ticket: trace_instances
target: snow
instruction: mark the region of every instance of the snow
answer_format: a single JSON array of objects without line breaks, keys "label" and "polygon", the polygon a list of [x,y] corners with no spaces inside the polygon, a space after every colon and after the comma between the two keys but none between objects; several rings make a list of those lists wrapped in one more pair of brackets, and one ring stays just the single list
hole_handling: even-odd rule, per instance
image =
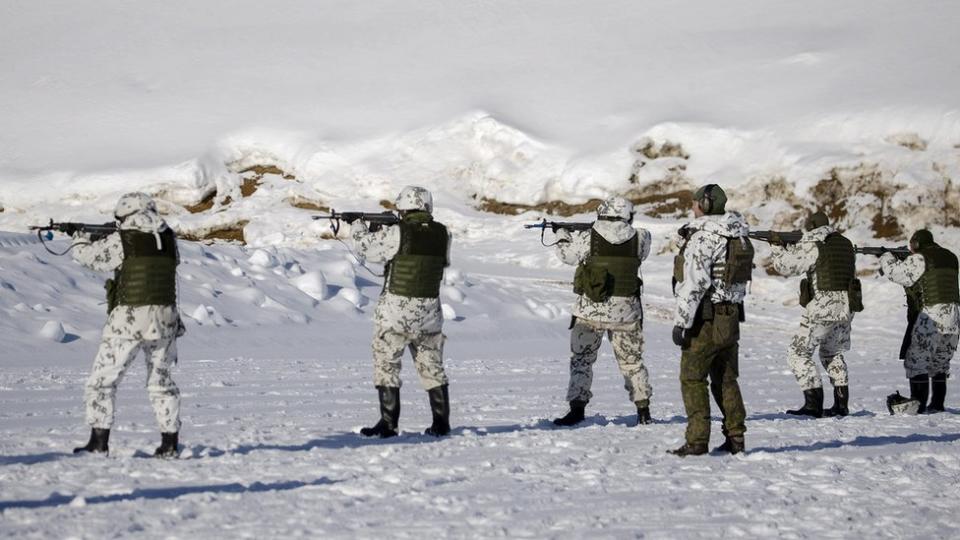
[{"label": "snow", "polygon": [[[854,320],[850,417],[807,421],[782,414],[802,399],[784,356],[799,315],[795,281],[755,273],[741,345],[741,382],[748,412],[746,455],[679,459],[664,452],[681,444],[685,420],[678,382],[679,353],[670,341],[672,250],[680,215],[636,217],[653,235],[652,257],[644,265],[645,357],[653,383],[653,425],[637,427],[608,344],[601,351],[586,423],[558,430],[548,420],[565,412],[572,273],[522,225],[541,218],[539,209],[504,216],[480,210],[484,199],[513,204],[582,203],[614,193],[663,193],[719,181],[756,229],[795,227],[806,208],[845,201],[843,227],[857,244],[903,244],[903,235],[878,239],[870,224],[881,208],[908,232],[925,225],[950,249],[960,249],[955,213],[960,206],[960,102],[954,38],[960,8],[939,2],[626,2],[304,2],[107,2],[12,2],[0,10],[0,232],[0,285],[0,537],[374,537],[904,537],[957,537],[960,488],[960,415],[951,392],[946,415],[888,416],[884,397],[906,385],[897,354],[905,320],[901,289],[875,274],[876,261],[860,257],[867,309]],[[158,438],[138,359],[121,388],[110,457],[70,455],[88,435],[80,399],[105,317],[104,277],[49,253],[27,227],[49,221],[106,222],[121,192],[149,191],[180,236],[237,228],[246,243],[180,241],[179,304],[186,328],[175,375],[184,399],[181,460],[147,460]],[[324,209],[378,211],[407,183],[433,190],[437,216],[453,233],[452,261],[441,290],[454,434],[439,440],[421,435],[431,416],[408,356],[405,360],[401,436],[387,441],[362,439],[358,429],[377,418],[370,362],[371,317],[382,286],[382,266],[361,264],[324,221],[310,219]],[[817,185],[835,177],[843,189],[823,195]],[[193,214],[185,208],[212,196],[212,208]],[[58,235],[48,247],[59,252],[69,245]],[[258,178],[255,193],[243,195],[240,187]]]}]

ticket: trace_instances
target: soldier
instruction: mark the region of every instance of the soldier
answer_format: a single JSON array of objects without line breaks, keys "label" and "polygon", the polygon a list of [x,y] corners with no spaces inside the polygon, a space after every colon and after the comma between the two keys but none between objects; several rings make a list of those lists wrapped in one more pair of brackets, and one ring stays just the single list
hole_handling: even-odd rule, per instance
[{"label": "soldier", "polygon": [[374,314],[374,337],[373,342],[374,384],[378,391],[381,417],[375,425],[361,430],[363,436],[393,437],[397,435],[400,410],[400,381],[401,358],[405,349],[410,349],[422,386],[427,390],[433,418],[432,424],[424,433],[441,437],[450,433],[448,383],[442,362],[444,340],[439,292],[444,270],[449,264],[450,237],[445,226],[434,220],[432,197],[429,191],[421,187],[407,186],[399,194],[395,205],[402,218],[397,226],[369,227],[363,222],[356,222],[352,229],[353,240],[360,257],[373,262],[386,262],[385,284]]},{"label": "soldier", "polygon": [[725,212],[726,194],[717,184],[709,184],[698,189],[694,195],[694,220],[681,228],[682,243],[674,267],[675,294],[677,307],[674,319],[673,340],[682,350],[680,372],[681,389],[688,420],[685,445],[668,452],[680,456],[707,454],[710,431],[710,411],[707,378],[711,380],[710,388],[723,416],[724,443],[714,450],[735,454],[744,451],[745,410],[738,382],[738,354],[739,324],[744,318],[743,302],[752,270],[753,248],[747,236],[749,226],[738,212]]},{"label": "soldier", "polygon": [[[804,394],[804,404],[800,409],[787,410],[787,414],[811,416],[817,418],[824,416],[846,416],[849,412],[848,372],[843,353],[850,350],[851,323],[853,316],[852,303],[860,307],[859,282],[856,278],[854,245],[830,225],[827,216],[820,211],[809,215],[804,225],[806,231],[799,243],[773,250],[773,264],[776,271],[786,276],[806,275],[800,286],[800,305],[805,308],[800,325],[789,346],[788,362]],[[833,386],[834,402],[833,407],[825,411],[823,407],[824,395],[821,378],[816,365],[812,358],[814,349],[819,347],[820,360]]]},{"label": "soldier", "polygon": [[127,193],[120,198],[114,211],[119,230],[93,243],[83,234],[74,234],[79,241],[74,244],[72,255],[76,262],[95,271],[114,272],[114,278],[107,281],[108,318],[103,330],[101,343],[85,391],[86,420],[92,427],[90,440],[85,446],[77,448],[73,452],[107,453],[110,430],[114,421],[114,406],[117,387],[124,374],[139,352],[143,352],[147,366],[147,389],[161,433],[161,444],[154,452],[155,457],[174,457],[178,455],[178,436],[180,428],[180,392],[170,374],[177,361],[176,339],[185,332],[177,308],[176,270],[179,260],[175,234],[158,214],[155,202],[145,193]]},{"label": "soldier", "polygon": [[[958,283],[958,260],[956,255],[934,242],[932,233],[928,230],[918,230],[910,239],[909,249],[913,254],[900,262],[891,253],[885,253],[881,258],[881,271],[892,281],[918,294],[920,310],[914,323],[904,361],[906,375],[909,380],[911,397],[919,402],[919,412],[941,412],[945,410],[946,383],[950,372],[950,363],[957,348],[960,331],[960,287]],[[932,378],[932,395],[928,406],[927,399],[930,394]]]},{"label": "soldier", "polygon": [[592,396],[593,367],[605,332],[611,343],[630,398],[637,408],[637,425],[651,423],[649,406],[652,393],[647,370],[642,359],[643,345],[642,324],[643,314],[641,302],[642,282],[638,275],[640,264],[649,254],[651,242],[649,230],[632,228],[633,204],[621,197],[612,197],[601,203],[597,210],[598,218],[590,230],[573,232],[561,229],[557,231],[557,255],[564,263],[577,266],[573,287],[577,295],[571,326],[571,346],[570,375],[567,397],[571,409],[566,415],[553,421],[556,425],[571,426],[583,421],[586,406]]}]

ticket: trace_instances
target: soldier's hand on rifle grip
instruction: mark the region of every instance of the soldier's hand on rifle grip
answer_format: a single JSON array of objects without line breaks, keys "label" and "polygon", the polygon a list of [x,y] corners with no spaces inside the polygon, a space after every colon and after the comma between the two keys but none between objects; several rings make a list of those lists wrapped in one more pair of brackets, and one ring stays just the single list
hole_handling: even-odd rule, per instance
[{"label": "soldier's hand on rifle grip", "polygon": [[770,244],[780,247],[785,247],[785,244],[780,234],[775,231],[770,231]]},{"label": "soldier's hand on rifle grip", "polygon": [[673,328],[672,339],[675,345],[679,347],[684,347],[686,343],[685,336],[685,329],[681,326],[678,325]]},{"label": "soldier's hand on rifle grip", "polygon": [[368,224],[367,230],[370,232],[376,232],[382,229],[383,225],[379,223],[373,222],[372,222]]}]

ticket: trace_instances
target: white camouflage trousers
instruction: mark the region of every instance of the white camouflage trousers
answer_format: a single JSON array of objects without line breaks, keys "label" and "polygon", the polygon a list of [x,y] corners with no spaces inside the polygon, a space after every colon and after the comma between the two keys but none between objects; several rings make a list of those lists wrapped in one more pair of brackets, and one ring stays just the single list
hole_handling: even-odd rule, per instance
[{"label": "white camouflage trousers", "polygon": [[915,376],[928,374],[931,376],[943,373],[949,375],[951,360],[958,347],[959,334],[944,334],[940,333],[933,319],[921,313],[918,317],[912,332],[910,345],[907,351],[904,363],[907,379]]},{"label": "white camouflage trousers", "polygon": [[648,401],[652,394],[648,372],[643,362],[643,344],[642,325],[640,321],[621,323],[604,323],[577,318],[571,332],[571,347],[570,376],[567,397],[567,401],[578,400],[588,402],[592,396],[593,365],[596,361],[604,333],[606,333],[611,343],[630,398],[632,402]]},{"label": "white camouflage trousers", "polygon": [[401,387],[400,373],[402,356],[406,348],[410,351],[423,388],[427,390],[448,384],[448,380],[443,367],[443,348],[445,337],[442,332],[414,334],[401,333],[393,329],[378,327],[375,332],[372,346],[374,366],[374,384],[378,387]]},{"label": "white camouflage trousers", "polygon": [[851,324],[849,320],[835,321],[818,321],[805,312],[801,319],[799,331],[793,337],[788,349],[788,363],[803,391],[822,387],[822,381],[813,357],[814,349],[819,348],[820,360],[833,386],[848,386],[848,370],[842,353],[850,349]]},{"label": "white camouflage trousers", "polygon": [[176,339],[146,340],[134,340],[107,337],[102,340],[89,378],[85,388],[86,421],[94,428],[110,429],[114,422],[114,411],[116,390],[127,370],[139,353],[143,351],[147,369],[146,387],[161,432],[170,433],[180,431],[180,392],[171,375],[171,371],[177,360]]}]

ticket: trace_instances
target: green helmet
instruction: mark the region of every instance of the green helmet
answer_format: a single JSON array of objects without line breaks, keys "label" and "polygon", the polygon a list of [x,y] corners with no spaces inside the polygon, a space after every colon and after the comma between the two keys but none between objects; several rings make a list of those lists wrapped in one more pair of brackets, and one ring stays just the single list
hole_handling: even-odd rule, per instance
[{"label": "green helmet", "polygon": [[932,232],[926,229],[920,229],[913,234],[910,240],[910,246],[913,251],[919,251],[929,246],[934,244]]},{"label": "green helmet", "polygon": [[708,184],[701,187],[695,192],[693,197],[702,211],[707,215],[723,215],[725,212],[725,205],[727,201],[727,197],[723,189],[718,184]]},{"label": "green helmet", "polygon": [[820,210],[809,215],[804,222],[804,228],[806,231],[810,231],[820,227],[829,225],[829,220],[825,213]]}]

